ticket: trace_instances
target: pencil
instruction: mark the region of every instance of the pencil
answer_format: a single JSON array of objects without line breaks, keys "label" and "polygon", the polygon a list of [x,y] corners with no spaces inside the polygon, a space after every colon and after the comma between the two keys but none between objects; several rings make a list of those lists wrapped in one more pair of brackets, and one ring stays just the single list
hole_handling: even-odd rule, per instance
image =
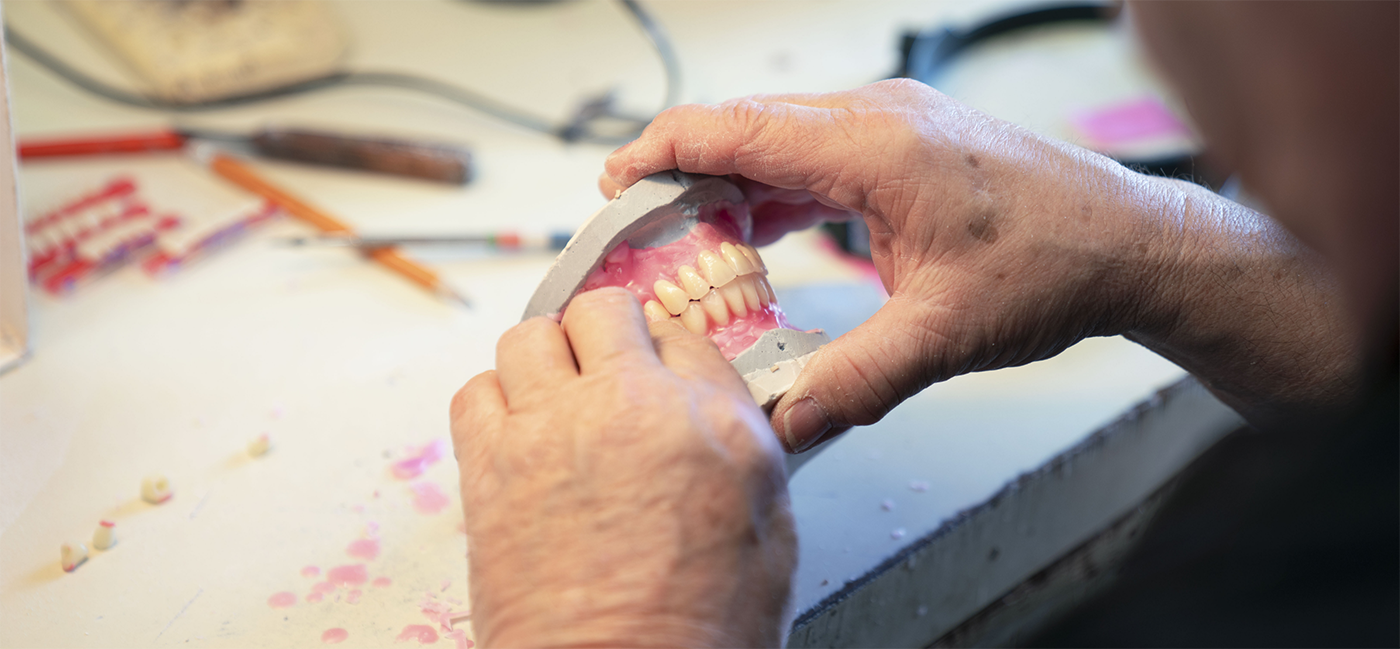
[{"label": "pencil", "polygon": [[[210,169],[220,176],[249,191],[271,201],[297,218],[326,233],[338,233],[353,234],[353,230],[345,223],[294,196],[263,178],[246,165],[232,157],[221,153],[214,153],[206,160]],[[455,300],[470,308],[470,303],[466,298],[452,289],[432,270],[407,257],[393,247],[383,247],[366,251],[367,255],[375,261],[440,296]]]}]

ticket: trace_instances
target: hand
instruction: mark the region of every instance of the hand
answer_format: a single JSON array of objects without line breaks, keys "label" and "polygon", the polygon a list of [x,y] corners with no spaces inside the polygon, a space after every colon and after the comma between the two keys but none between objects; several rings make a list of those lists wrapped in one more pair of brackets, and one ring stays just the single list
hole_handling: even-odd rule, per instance
[{"label": "hand", "polygon": [[1141,212],[1155,186],[1104,157],[1040,137],[967,108],[920,83],[900,79],[832,94],[755,96],[712,106],[680,106],[660,114],[639,139],[610,155],[600,187],[607,196],[652,173],[669,169],[739,178],[754,207],[756,239],[770,240],[819,220],[860,215],[870,229],[872,256],[891,300],[866,323],[828,345],[813,358],[787,396],[774,408],[772,423],[790,451],[800,451],[853,425],[870,424],[928,385],[962,373],[1021,364],[1053,355],[1084,337],[1117,333],[1149,321],[1155,276],[1148,272],[1179,253],[1173,227]]},{"label": "hand", "polygon": [[511,328],[498,342],[496,371],[475,376],[452,400],[452,422],[468,535],[473,622],[482,646],[778,646],[787,628],[791,574],[795,566],[795,539],[779,445],[739,377],[712,342],[668,321],[647,325],[637,300],[625,290],[609,288],[577,295],[560,324],[538,317]]}]

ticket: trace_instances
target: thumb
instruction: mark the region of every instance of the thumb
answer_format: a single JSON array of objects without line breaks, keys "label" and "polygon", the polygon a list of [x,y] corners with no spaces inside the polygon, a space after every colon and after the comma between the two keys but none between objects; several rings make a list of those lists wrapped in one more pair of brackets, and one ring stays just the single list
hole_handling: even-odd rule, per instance
[{"label": "thumb", "polygon": [[771,424],[789,453],[801,452],[856,425],[868,425],[878,421],[896,406],[934,382],[934,362],[937,345],[946,339],[929,329],[927,308],[915,301],[894,296],[864,324],[826,345],[815,354],[799,375],[794,385],[774,409]]}]

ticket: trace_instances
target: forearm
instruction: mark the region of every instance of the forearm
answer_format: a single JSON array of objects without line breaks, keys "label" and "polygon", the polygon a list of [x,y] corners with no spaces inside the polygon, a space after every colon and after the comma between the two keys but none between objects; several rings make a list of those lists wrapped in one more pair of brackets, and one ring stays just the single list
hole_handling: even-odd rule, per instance
[{"label": "forearm", "polygon": [[1160,208],[1163,234],[1151,263],[1155,280],[1145,285],[1136,324],[1124,334],[1185,368],[1255,425],[1267,425],[1326,415],[1348,408],[1360,388],[1360,360],[1336,282],[1317,256],[1267,217],[1192,184],[1174,180],[1145,179],[1154,186],[1146,189]]}]

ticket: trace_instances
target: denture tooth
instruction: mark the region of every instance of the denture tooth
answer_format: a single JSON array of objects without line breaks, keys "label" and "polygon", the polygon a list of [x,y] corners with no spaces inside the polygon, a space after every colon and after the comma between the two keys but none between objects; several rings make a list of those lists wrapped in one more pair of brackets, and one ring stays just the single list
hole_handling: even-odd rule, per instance
[{"label": "denture tooth", "polygon": [[755,272],[755,268],[750,259],[734,245],[728,242],[721,243],[721,255],[728,265],[733,269],[737,275],[742,276]]},{"label": "denture tooth", "polygon": [[700,304],[703,308],[705,313],[719,326],[723,326],[728,324],[730,312],[725,300],[718,289],[708,292],[705,297],[700,300]]},{"label": "denture tooth", "polygon": [[658,322],[666,320],[671,317],[667,310],[660,302],[653,300],[648,300],[644,306],[644,314],[649,322]]},{"label": "denture tooth", "polygon": [[753,246],[746,244],[740,244],[738,247],[747,258],[749,259],[756,271],[765,276],[768,274],[768,270],[762,260],[761,257]]},{"label": "denture tooth", "polygon": [[678,315],[687,308],[689,298],[686,292],[674,284],[664,279],[659,279],[654,284],[654,291],[661,303],[671,315]]},{"label": "denture tooth", "polygon": [[742,290],[739,285],[744,281],[741,279],[716,290],[722,296],[730,311],[737,317],[745,317],[748,313]]},{"label": "denture tooth", "polygon": [[762,306],[759,295],[760,290],[757,286],[757,282],[760,278],[750,277],[744,277],[737,283],[742,292],[744,302],[749,311],[758,311]]},{"label": "denture tooth", "polygon": [[709,282],[710,286],[721,287],[727,284],[737,276],[734,270],[718,255],[712,251],[702,250],[698,256],[699,271],[704,279]]},{"label": "denture tooth", "polygon": [[700,300],[705,294],[709,292],[710,285],[692,266],[684,265],[677,268],[677,275],[681,285],[691,300]]},{"label": "denture tooth", "polygon": [[88,559],[88,550],[82,543],[63,543],[60,549],[61,559],[61,566],[64,571],[71,572]]},{"label": "denture tooth", "polygon": [[704,309],[698,303],[691,303],[680,315],[681,324],[688,330],[693,333],[701,335],[705,334],[707,330],[707,317]]},{"label": "denture tooth", "polygon": [[757,287],[761,303],[765,306],[776,302],[776,296],[770,284],[764,276],[757,278]]}]

